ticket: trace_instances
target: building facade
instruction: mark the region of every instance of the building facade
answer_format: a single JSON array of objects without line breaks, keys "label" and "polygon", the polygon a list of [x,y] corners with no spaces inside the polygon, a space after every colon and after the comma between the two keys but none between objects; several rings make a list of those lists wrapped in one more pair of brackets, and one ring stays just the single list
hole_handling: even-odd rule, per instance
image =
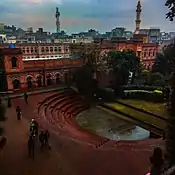
[{"label": "building facade", "polygon": [[155,61],[158,50],[158,44],[156,43],[145,43],[144,44],[143,39],[133,38],[131,40],[127,40],[123,38],[118,39],[110,40],[103,41],[102,43],[82,44],[74,44],[70,45],[70,49],[73,54],[78,53],[81,55],[86,52],[86,53],[90,52],[94,50],[97,52],[101,52],[102,54],[106,53],[110,51],[118,51],[131,50],[135,51],[137,56],[140,57],[141,62],[145,67],[147,69],[151,68]]},{"label": "building facade", "polygon": [[[69,44],[63,43],[65,44],[48,43],[18,43],[20,44],[15,44],[15,48],[20,48],[22,52],[23,61],[24,60],[36,59],[43,58],[53,59],[60,58],[68,58],[70,57],[70,53]],[[8,44],[0,44],[0,48],[8,48]]]},{"label": "building facade", "polygon": [[82,66],[84,63],[83,59],[72,59],[68,58],[62,59],[49,59],[45,58],[38,60],[24,60],[22,50],[19,48],[3,48],[5,49],[0,49],[0,64],[1,68],[0,81],[1,86],[0,87],[0,91],[20,91],[24,89],[28,89],[30,90],[41,87],[46,86],[50,86],[57,85],[61,83],[66,81],[74,70],[78,67]]}]

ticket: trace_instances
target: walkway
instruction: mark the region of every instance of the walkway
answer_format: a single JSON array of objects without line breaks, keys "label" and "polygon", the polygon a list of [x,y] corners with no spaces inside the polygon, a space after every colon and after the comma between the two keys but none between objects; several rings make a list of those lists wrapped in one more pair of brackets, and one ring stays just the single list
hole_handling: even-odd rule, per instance
[{"label": "walkway", "polygon": [[[22,121],[17,121],[14,108],[8,109],[7,114],[8,119],[5,123],[5,134],[8,138],[8,142],[4,149],[4,155],[0,163],[0,174],[5,175],[63,175],[129,175],[131,174],[136,175],[140,175],[144,174],[149,171],[149,156],[151,155],[154,144],[148,145],[147,149],[133,149],[133,147],[117,146],[117,143],[114,149],[109,149],[111,150],[101,148],[97,149],[89,147],[76,143],[68,138],[64,137],[64,133],[61,137],[56,130],[52,132],[51,138],[51,142],[52,150],[44,153],[40,153],[39,148],[37,148],[36,159],[32,160],[27,157],[27,144],[28,122],[26,119],[31,119],[36,113],[36,106],[38,102],[42,100],[47,96],[51,95],[54,92],[51,92],[47,94],[47,93],[29,96],[29,105],[25,105],[23,98],[18,98],[13,100],[13,105],[19,105],[22,107],[23,117]],[[49,125],[45,124],[47,125],[43,125],[49,129]]]},{"label": "walkway", "polygon": [[12,108],[7,110],[7,115],[8,119],[5,123],[5,131],[4,135],[8,138],[7,144],[4,148],[3,153],[1,157],[0,164],[0,174],[5,175],[39,175],[57,175],[55,174],[64,175],[74,175],[74,173],[64,159],[60,156],[59,152],[52,151],[46,150],[47,151],[41,153],[39,149],[39,144],[37,145],[36,156],[34,160],[30,159],[28,156],[27,148],[28,128],[28,121],[24,118],[23,117],[22,121],[17,121],[14,108]]}]

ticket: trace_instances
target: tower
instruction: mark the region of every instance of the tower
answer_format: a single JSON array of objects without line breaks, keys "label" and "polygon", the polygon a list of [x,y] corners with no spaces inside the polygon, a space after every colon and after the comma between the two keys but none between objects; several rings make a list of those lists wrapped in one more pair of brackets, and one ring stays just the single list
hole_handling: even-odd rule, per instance
[{"label": "tower", "polygon": [[141,2],[142,1],[138,0],[136,12],[136,21],[135,19],[136,26],[135,33],[139,33],[141,21],[141,13],[142,11],[141,6]]},{"label": "tower", "polygon": [[60,14],[59,9],[60,8],[56,7],[56,15],[55,13],[56,21],[56,32],[59,33],[60,33]]}]

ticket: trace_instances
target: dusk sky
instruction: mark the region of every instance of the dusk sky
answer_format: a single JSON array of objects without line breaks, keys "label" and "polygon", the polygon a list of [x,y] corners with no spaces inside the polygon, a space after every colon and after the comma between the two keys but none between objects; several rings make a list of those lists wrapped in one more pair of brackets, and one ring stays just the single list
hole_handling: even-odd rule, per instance
[{"label": "dusk sky", "polygon": [[[101,32],[109,31],[114,28],[123,26],[130,30],[134,30],[135,24],[135,12],[136,8],[137,0],[0,0],[0,22],[3,22],[8,25],[15,25],[22,28],[33,27],[36,29],[42,27],[47,31],[54,32],[56,31],[55,22],[55,8],[59,7],[61,15],[60,20],[62,29],[69,33],[84,31],[86,31],[91,28],[96,29]],[[164,5],[166,0],[142,0],[142,21],[141,28],[158,27],[162,29],[162,31],[175,31],[175,26],[174,22],[170,22],[164,17],[168,9]]]}]

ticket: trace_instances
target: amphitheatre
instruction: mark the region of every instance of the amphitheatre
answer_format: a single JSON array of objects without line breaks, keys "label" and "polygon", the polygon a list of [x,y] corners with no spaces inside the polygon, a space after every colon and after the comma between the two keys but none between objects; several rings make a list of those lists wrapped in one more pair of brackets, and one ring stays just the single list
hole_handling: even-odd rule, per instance
[{"label": "amphitheatre", "polygon": [[[133,108],[128,106],[133,100],[121,100],[111,103],[101,102],[89,107],[77,91],[71,88],[60,88],[59,90],[51,92],[33,95],[29,95],[29,107],[24,104],[23,98],[15,98],[12,103],[20,105],[24,109],[23,114],[29,121],[34,115],[41,128],[47,128],[52,135],[53,141],[58,152],[62,152],[65,157],[68,157],[68,161],[76,172],[75,174],[92,175],[98,174],[103,175],[112,175],[118,173],[122,175],[129,175],[131,171],[135,175],[145,174],[150,171],[150,164],[149,160],[154,148],[158,146],[164,149],[164,141],[162,138],[165,125],[167,119],[159,115],[163,110],[164,106],[160,103],[161,109],[158,109],[158,106],[153,107],[153,103],[151,103],[152,108],[149,111],[147,104],[142,101],[137,102],[135,99],[135,107]],[[129,117],[122,112],[122,111],[130,113]],[[139,111],[134,108],[139,108],[137,107],[144,108]],[[146,114],[141,110],[147,110]],[[152,137],[150,133],[155,133]],[[141,135],[137,133],[141,131]],[[123,105],[124,102],[126,106]]]}]

